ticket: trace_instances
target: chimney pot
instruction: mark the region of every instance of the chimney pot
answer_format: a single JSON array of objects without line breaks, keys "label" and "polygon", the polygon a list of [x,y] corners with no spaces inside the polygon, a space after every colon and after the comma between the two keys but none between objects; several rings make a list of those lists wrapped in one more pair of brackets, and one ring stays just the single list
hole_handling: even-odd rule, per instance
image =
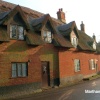
[{"label": "chimney pot", "polygon": [[58,10],[60,11],[57,12],[57,16],[60,21],[64,23],[66,23],[65,17],[65,13],[64,13],[62,8]]},{"label": "chimney pot", "polygon": [[93,38],[96,43],[96,37],[94,33],[93,34]]},{"label": "chimney pot", "polygon": [[84,26],[83,21],[81,21],[81,26],[80,24],[81,30],[81,31],[85,32],[85,24]]},{"label": "chimney pot", "polygon": [[63,8],[61,8],[61,11],[63,11]]}]

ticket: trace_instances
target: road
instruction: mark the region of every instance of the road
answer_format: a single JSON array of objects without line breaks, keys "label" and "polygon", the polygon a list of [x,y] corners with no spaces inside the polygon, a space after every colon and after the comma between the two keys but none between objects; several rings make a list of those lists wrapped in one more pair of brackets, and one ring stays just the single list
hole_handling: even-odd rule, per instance
[{"label": "road", "polygon": [[21,97],[18,99],[17,98],[12,100],[16,100],[100,100],[100,78],[98,79],[97,79],[90,81],[81,83],[73,86],[60,88],[56,89],[52,89],[44,92],[31,95],[23,97]]}]

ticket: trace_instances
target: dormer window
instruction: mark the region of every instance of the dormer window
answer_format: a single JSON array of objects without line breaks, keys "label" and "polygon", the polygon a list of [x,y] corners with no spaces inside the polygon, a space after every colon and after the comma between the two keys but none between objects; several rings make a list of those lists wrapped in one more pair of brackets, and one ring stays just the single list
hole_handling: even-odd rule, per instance
[{"label": "dormer window", "polygon": [[93,45],[93,49],[96,50],[96,42],[94,42]]},{"label": "dormer window", "polygon": [[43,31],[42,36],[43,40],[48,43],[51,43],[52,41],[52,35],[50,31]]},{"label": "dormer window", "polygon": [[10,25],[10,38],[13,39],[24,40],[24,28],[22,26],[14,25]]},{"label": "dormer window", "polygon": [[96,42],[94,42],[93,45],[93,49],[96,50]]},{"label": "dormer window", "polygon": [[72,45],[76,48],[78,44],[78,39],[75,34],[73,30],[71,33],[71,41]]}]

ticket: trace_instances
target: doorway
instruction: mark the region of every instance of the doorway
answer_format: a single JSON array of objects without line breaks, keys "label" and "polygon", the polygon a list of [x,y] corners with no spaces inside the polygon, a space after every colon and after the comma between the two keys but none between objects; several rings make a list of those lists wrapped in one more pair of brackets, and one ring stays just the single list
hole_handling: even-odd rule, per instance
[{"label": "doorway", "polygon": [[42,61],[42,87],[46,87],[50,86],[50,73],[49,62],[47,61]]}]

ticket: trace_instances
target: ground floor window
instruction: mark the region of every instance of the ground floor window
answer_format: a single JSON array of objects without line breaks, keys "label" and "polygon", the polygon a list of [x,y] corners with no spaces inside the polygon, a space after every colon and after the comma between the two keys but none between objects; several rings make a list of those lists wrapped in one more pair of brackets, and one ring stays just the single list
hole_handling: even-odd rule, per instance
[{"label": "ground floor window", "polygon": [[93,70],[97,67],[97,60],[95,59],[90,59],[89,61],[90,69]]},{"label": "ground floor window", "polygon": [[78,59],[74,59],[75,72],[81,71],[80,70],[80,60]]},{"label": "ground floor window", "polygon": [[12,77],[26,77],[28,74],[28,64],[26,63],[12,63]]}]

